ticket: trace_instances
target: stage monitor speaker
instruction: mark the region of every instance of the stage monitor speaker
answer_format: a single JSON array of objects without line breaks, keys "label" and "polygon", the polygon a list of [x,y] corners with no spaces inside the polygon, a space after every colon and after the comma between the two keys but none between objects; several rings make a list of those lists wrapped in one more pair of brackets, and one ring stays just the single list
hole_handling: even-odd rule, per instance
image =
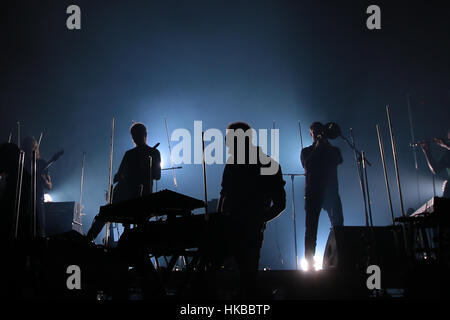
[{"label": "stage monitor speaker", "polygon": [[81,216],[80,211],[79,204],[75,202],[45,202],[44,205],[45,218],[44,223],[45,235],[48,236],[68,232],[72,230],[78,231],[79,233],[83,234]]},{"label": "stage monitor speaker", "polygon": [[324,254],[323,261],[323,269],[332,269],[344,271],[350,271],[365,272],[368,265],[374,264],[380,266],[380,268],[393,271],[402,269],[406,260],[406,256],[404,248],[403,236],[401,227],[392,226],[384,227],[341,226],[331,228]]}]

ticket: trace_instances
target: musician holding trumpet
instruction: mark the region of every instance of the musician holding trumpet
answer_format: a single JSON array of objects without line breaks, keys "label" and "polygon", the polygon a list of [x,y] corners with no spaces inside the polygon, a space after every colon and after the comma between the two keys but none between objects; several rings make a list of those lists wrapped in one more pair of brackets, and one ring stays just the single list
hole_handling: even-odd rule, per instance
[{"label": "musician holding trumpet", "polygon": [[[450,127],[447,133],[447,139],[438,138],[434,138],[431,142],[435,143],[446,150],[444,155],[440,159],[436,160],[431,153],[429,141],[424,141],[419,143],[425,155],[426,160],[429,167],[432,173],[436,174],[444,170],[448,171],[447,172],[447,179],[450,175]],[[442,197],[446,198],[450,198],[450,183],[448,178],[444,183],[442,189],[443,189],[443,193]]]},{"label": "musician holding trumpet", "polygon": [[338,183],[337,168],[343,161],[340,149],[331,145],[327,138],[335,138],[331,133],[331,137],[326,126],[319,122],[314,122],[310,127],[310,134],[313,140],[313,145],[306,147],[301,151],[301,162],[305,170],[306,177],[305,186],[305,210],[306,214],[305,239],[305,258],[308,264],[308,268],[314,270],[314,258],[316,246],[317,232],[320,213],[323,208],[327,212],[333,227],[343,225],[343,218],[342,205],[338,189]]}]

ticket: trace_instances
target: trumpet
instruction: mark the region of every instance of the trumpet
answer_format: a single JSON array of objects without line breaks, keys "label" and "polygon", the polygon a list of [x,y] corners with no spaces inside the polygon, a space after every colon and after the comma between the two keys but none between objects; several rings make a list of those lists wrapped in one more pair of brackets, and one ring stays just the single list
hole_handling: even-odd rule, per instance
[{"label": "trumpet", "polygon": [[431,138],[433,139],[428,139],[415,142],[411,143],[410,142],[410,147],[415,148],[421,146],[422,144],[426,144],[435,143],[437,139],[438,140],[441,140],[447,143],[450,143],[450,139],[446,138]]}]

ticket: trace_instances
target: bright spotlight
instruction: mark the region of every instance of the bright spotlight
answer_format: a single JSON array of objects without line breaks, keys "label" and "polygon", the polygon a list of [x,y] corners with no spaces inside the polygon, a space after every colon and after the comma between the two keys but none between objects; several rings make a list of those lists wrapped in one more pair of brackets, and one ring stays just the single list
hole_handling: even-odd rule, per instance
[{"label": "bright spotlight", "polygon": [[[314,256],[314,265],[313,267],[315,271],[321,270],[322,269],[322,265],[323,259],[321,256],[316,256],[318,255]],[[305,271],[309,271],[310,269],[310,267],[306,258],[302,258],[300,262],[301,270]]]},{"label": "bright spotlight", "polygon": [[300,263],[301,269],[301,270],[306,271],[308,271],[308,263],[306,259],[304,258],[302,258]]},{"label": "bright spotlight", "polygon": [[45,195],[44,193],[44,202],[53,202],[53,199],[51,195],[46,193]]},{"label": "bright spotlight", "polygon": [[316,271],[320,270],[322,269],[323,257],[315,255],[314,258],[314,267]]}]

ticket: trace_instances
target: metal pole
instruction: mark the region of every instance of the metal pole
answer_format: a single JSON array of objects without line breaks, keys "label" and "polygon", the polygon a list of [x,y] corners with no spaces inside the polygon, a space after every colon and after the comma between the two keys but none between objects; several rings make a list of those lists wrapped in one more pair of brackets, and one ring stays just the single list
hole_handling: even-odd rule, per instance
[{"label": "metal pole", "polygon": [[8,139],[8,143],[11,143],[12,136],[12,132],[10,132],[9,135]]},{"label": "metal pole", "polygon": [[[172,168],[174,167],[173,163],[173,159],[171,150],[170,137],[169,139],[168,128],[166,118],[164,118],[165,127],[167,140],[168,140],[169,156]],[[172,170],[174,185],[175,187],[179,187],[178,186],[176,178],[175,170]]]},{"label": "metal pole", "polygon": [[43,132],[41,132],[38,142],[37,147],[39,149],[43,136]]},{"label": "metal pole", "polygon": [[384,175],[386,187],[389,203],[392,220],[393,225],[395,224],[395,220],[392,202],[390,188],[388,176],[387,172],[387,168],[385,158],[385,154],[379,125],[377,123],[376,127],[378,138],[380,153],[381,159],[383,166]]},{"label": "metal pole", "polygon": [[36,150],[33,150],[31,154],[31,198],[32,220],[32,237],[34,240],[37,236],[37,205],[36,200],[37,202],[36,195],[36,167],[37,155]]},{"label": "metal pole", "polygon": [[[366,193],[364,181],[364,177],[362,173],[362,168],[361,159],[357,153],[355,148],[354,150],[355,160],[357,167],[358,175],[363,198],[365,216],[366,222],[366,226],[368,226],[369,217],[368,212],[367,206]],[[353,131],[351,127],[350,129],[350,133],[351,143],[353,146],[355,145]]]},{"label": "metal pole", "polygon": [[17,124],[18,138],[17,137],[18,141],[18,144],[17,144],[19,148],[21,148],[20,135],[20,123],[18,120]]},{"label": "metal pole", "polygon": [[206,166],[205,159],[205,154],[204,137],[204,133],[202,130],[202,157],[203,177],[204,190],[205,208],[205,218],[208,222],[209,218],[208,207],[207,188]]},{"label": "metal pole", "polygon": [[[278,228],[278,220],[275,220],[274,225],[275,223],[276,242],[277,248],[279,253],[280,259],[281,264],[284,264],[284,262],[283,258],[281,254],[281,250],[279,245]],[[276,122],[277,121],[273,120],[273,125],[272,127],[274,131],[276,127]]]},{"label": "metal pole", "polygon": [[[420,187],[419,180],[419,172],[418,161],[417,150],[415,146],[413,149],[413,154],[414,162],[416,173],[417,197],[418,196],[419,203],[421,203]],[[416,141],[415,139],[413,123],[411,107],[410,106],[410,96],[411,95],[407,94],[407,103],[410,127],[411,143],[413,143]]]},{"label": "metal pole", "polygon": [[395,167],[397,183],[398,187],[400,201],[402,217],[406,217],[404,209],[402,193],[400,179],[397,154],[395,141],[394,136],[391,119],[389,106],[387,104],[386,109],[389,126],[392,149]]},{"label": "metal pole", "polygon": [[150,186],[149,184],[150,193],[154,193],[153,192],[152,188],[153,189],[152,172],[152,158],[153,157],[149,156],[149,164],[150,172],[149,176],[150,182],[149,180]]},{"label": "metal pole", "polygon": [[[112,174],[113,158],[114,136],[114,117],[112,117],[111,129],[110,144],[110,156],[109,163],[108,182],[107,203],[110,204],[112,203]],[[105,226],[105,233],[104,244],[105,246],[109,244],[111,234],[110,233],[111,222],[107,222]]]},{"label": "metal pole", "polygon": [[296,220],[295,203],[294,196],[295,198],[294,185],[294,175],[291,175],[292,193],[292,206],[293,212],[294,230],[294,241],[296,265],[296,270],[298,270],[298,253],[297,244],[296,225]]},{"label": "metal pole", "polygon": [[292,192],[292,211],[294,226],[294,242],[296,265],[296,270],[298,270],[298,251],[297,247],[296,222],[295,200],[294,184],[294,180],[295,176],[305,176],[305,174],[296,174],[286,173],[282,175],[285,176],[290,176],[291,180]]},{"label": "metal pole", "polygon": [[23,173],[24,165],[24,161],[25,155],[24,151],[20,150],[19,153],[18,166],[17,177],[14,208],[13,224],[12,231],[12,235],[14,239],[17,239],[18,235],[18,230],[20,211],[21,200],[22,188]]},{"label": "metal pole", "polygon": [[[370,226],[373,227],[372,215],[371,206],[369,189],[367,173],[367,169],[365,155],[364,151],[361,151],[362,155],[362,164],[364,172],[366,193],[367,199],[367,204],[370,222]],[[366,221],[366,225],[368,225],[368,224]]]},{"label": "metal pole", "polygon": [[433,192],[433,197],[436,197],[436,193],[435,180],[435,176],[432,172],[432,176]]},{"label": "metal pole", "polygon": [[81,177],[80,186],[80,199],[79,201],[80,207],[81,209],[82,199],[83,190],[84,180],[84,174],[85,162],[86,152],[83,152],[82,161]]},{"label": "metal pole", "polygon": [[300,120],[298,120],[299,134],[300,138],[301,148],[303,151],[303,143],[302,136],[301,127]]}]

